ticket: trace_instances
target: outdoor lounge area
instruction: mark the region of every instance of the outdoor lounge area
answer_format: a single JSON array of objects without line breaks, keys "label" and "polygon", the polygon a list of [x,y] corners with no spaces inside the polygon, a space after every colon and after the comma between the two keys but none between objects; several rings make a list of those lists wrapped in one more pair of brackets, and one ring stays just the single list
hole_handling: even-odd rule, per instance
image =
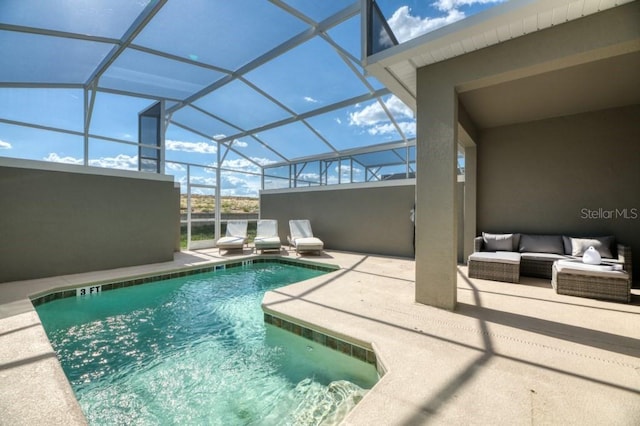
[{"label": "outdoor lounge area", "polygon": [[[525,277],[517,284],[468,278],[466,266],[457,267],[458,308],[455,313],[414,303],[414,260],[325,250],[321,258],[314,255],[306,257],[309,261],[340,265],[339,269],[328,275],[267,293],[263,301],[264,312],[373,348],[385,372],[380,381],[345,419],[345,424],[467,424],[471,417],[476,424],[637,424],[640,419],[637,370],[640,353],[637,328],[634,319],[640,315],[640,290],[632,290],[631,304],[621,304],[555,294],[548,280]],[[27,296],[60,286],[69,287],[85,282],[148,274],[228,260],[229,255],[221,255],[216,248],[199,251],[179,253],[173,262],[4,284],[0,297],[0,358],[2,362],[2,419],[13,424],[85,424],[82,415]],[[293,250],[287,250],[283,257],[297,257]],[[235,259],[249,258],[236,253],[230,255]]]},{"label": "outdoor lounge area", "polygon": [[[133,414],[149,415],[142,423],[282,424],[277,411],[255,414],[266,398],[276,396],[272,409],[314,388],[345,403],[312,402],[310,411],[343,425],[640,425],[640,174],[640,0],[484,0],[409,2],[391,0],[188,2],[173,0],[96,0],[87,8],[69,0],[0,2],[0,52],[9,66],[0,67],[0,199],[7,201],[0,218],[0,424],[94,425],[94,396],[109,405],[107,417],[128,425]],[[79,364],[102,366],[121,379],[143,374],[120,388],[101,389],[103,369],[72,378],[38,307],[62,300],[78,304],[88,300],[123,308],[131,301],[149,301],[149,306],[129,310],[134,322],[159,330],[172,363],[156,382],[150,379],[159,364],[138,355],[134,343],[160,353],[155,341],[142,335],[108,339],[63,334]],[[175,303],[142,296],[108,300],[119,289],[174,292],[171,286],[194,274],[232,274],[270,262],[302,269],[286,282],[272,265],[263,272],[274,282],[234,277],[228,284],[196,278],[204,287],[175,291],[185,308],[160,319],[136,315]],[[175,367],[219,335],[238,345],[198,357],[207,366],[194,371]],[[353,372],[316,347],[366,363],[374,379],[370,387],[360,388]],[[301,360],[345,368],[345,374],[334,380],[322,371],[297,377]],[[266,360],[267,351],[285,361],[269,364],[250,380],[225,375]],[[191,416],[169,418],[185,396],[207,406]],[[293,390],[288,394],[258,383],[275,370]],[[87,330],[129,329],[122,319],[99,319]],[[174,346],[175,334],[198,328],[204,335]],[[179,378],[188,380],[177,398],[167,398],[163,392]],[[274,343],[269,350],[237,342],[255,328],[253,341]],[[234,385],[234,392],[222,391],[207,380],[212,375]],[[223,327],[198,322],[210,315],[230,321]],[[204,401],[221,395],[228,412]],[[244,283],[260,297],[251,300],[238,290]],[[133,344],[130,350],[111,350],[115,340]],[[110,353],[130,356],[132,363],[108,360]],[[291,424],[320,423],[303,415]],[[223,305],[222,296],[240,303],[231,309]],[[231,361],[231,353],[245,356],[241,362]],[[258,316],[246,315],[252,301]],[[358,389],[345,398],[343,388]]]},{"label": "outdoor lounge area", "polygon": [[[469,277],[518,283],[521,275],[551,279],[554,289],[560,294],[607,299],[622,302],[629,302],[632,279],[632,259],[631,248],[622,244],[615,244],[615,236],[603,237],[579,238],[555,235],[505,234],[498,235],[483,233],[483,237],[478,237],[474,240],[475,250],[468,258]],[[584,257],[588,249],[598,253],[597,258],[592,261]]]},{"label": "outdoor lounge area", "polygon": [[[528,266],[542,265],[545,276],[551,279],[553,261],[522,258],[522,250],[506,255],[475,254],[475,239],[483,233],[500,234],[514,233],[582,237],[613,235],[632,251],[629,281],[638,276],[638,190],[633,183],[640,152],[637,148],[639,106],[639,85],[626,78],[640,70],[640,38],[637,20],[640,14],[639,2],[626,2],[612,9],[595,11],[591,2],[564,3],[555,10],[553,2],[516,2],[502,4],[502,13],[480,17],[409,41],[371,50],[367,59],[367,69],[417,112],[417,133],[425,138],[422,151],[418,142],[418,163],[425,172],[416,175],[416,301],[447,309],[456,309],[456,264],[472,258],[472,276],[481,267],[480,275],[512,281],[532,272]],[[461,193],[455,177],[455,160],[458,146],[462,144],[465,158],[464,189]],[[619,284],[627,280],[621,271],[603,271]],[[569,277],[566,264],[559,280]],[[551,256],[565,255],[564,248]],[[604,281],[599,277],[583,281]],[[585,273],[570,276],[593,276]]]}]

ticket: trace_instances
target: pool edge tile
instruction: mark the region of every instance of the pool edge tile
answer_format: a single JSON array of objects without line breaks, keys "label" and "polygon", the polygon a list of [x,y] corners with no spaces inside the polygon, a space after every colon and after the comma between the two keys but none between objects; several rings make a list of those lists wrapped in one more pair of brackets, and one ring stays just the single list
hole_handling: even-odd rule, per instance
[{"label": "pool edge tile", "polygon": [[314,261],[259,255],[240,261],[234,260],[198,266],[191,266],[150,274],[91,282],[91,281],[69,287],[62,287],[43,293],[31,295],[29,299],[34,307],[56,300],[71,297],[77,297],[75,289],[91,286],[101,286],[102,292],[140,285],[204,273],[214,272],[228,268],[245,267],[254,263],[278,263],[322,271],[327,273],[336,271],[341,268],[336,265],[326,264],[319,264]]},{"label": "pool edge tile", "polygon": [[313,329],[289,320],[281,318],[270,312],[264,312],[264,318],[266,323],[286,331],[322,345],[330,349],[335,350],[343,354],[374,366],[380,378],[386,373],[386,370],[378,358],[373,347],[370,349],[361,346]]}]

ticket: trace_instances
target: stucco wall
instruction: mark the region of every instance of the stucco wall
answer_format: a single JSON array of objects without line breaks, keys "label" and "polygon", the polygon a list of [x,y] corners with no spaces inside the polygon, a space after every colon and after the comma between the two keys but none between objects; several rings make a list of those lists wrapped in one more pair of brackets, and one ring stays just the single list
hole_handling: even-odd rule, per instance
[{"label": "stucco wall", "polygon": [[414,202],[415,185],[411,182],[392,186],[372,187],[361,186],[345,188],[341,186],[303,189],[291,191],[263,191],[260,196],[260,207],[261,219],[278,219],[280,239],[285,243],[289,234],[288,221],[292,219],[310,219],[315,235],[324,241],[326,248],[337,250],[407,257],[413,257],[412,239],[413,235],[413,226],[409,214]]},{"label": "stucco wall", "polygon": [[640,105],[495,128],[482,131],[478,141],[477,192],[477,232],[519,232],[580,235],[615,235],[618,240],[633,247],[634,281],[638,282],[640,273]]},{"label": "stucco wall", "polygon": [[2,205],[0,216],[0,282],[37,278],[172,260],[179,234],[179,191],[170,180],[156,180],[0,166],[0,198]]}]

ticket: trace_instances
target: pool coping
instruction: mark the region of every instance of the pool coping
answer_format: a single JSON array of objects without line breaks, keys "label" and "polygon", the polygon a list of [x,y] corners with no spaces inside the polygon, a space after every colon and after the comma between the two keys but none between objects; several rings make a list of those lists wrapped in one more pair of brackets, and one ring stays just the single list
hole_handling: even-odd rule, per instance
[{"label": "pool coping", "polygon": [[28,296],[34,307],[55,300],[71,297],[77,297],[77,290],[89,287],[100,287],[99,292],[107,291],[188,276],[203,273],[214,272],[228,268],[242,267],[251,264],[272,262],[300,266],[311,269],[332,272],[340,269],[339,266],[299,260],[295,260],[274,256],[257,255],[241,260],[211,263],[205,266],[192,266],[174,269],[158,273],[149,273],[119,278],[91,281],[65,286],[58,287],[35,293]]}]

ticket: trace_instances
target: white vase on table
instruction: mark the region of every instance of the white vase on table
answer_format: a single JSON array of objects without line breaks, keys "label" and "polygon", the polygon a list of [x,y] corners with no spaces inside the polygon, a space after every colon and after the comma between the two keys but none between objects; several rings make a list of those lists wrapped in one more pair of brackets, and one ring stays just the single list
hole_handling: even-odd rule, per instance
[{"label": "white vase on table", "polygon": [[582,260],[584,264],[599,265],[601,262],[601,256],[599,252],[592,246],[591,246],[584,252]]}]

